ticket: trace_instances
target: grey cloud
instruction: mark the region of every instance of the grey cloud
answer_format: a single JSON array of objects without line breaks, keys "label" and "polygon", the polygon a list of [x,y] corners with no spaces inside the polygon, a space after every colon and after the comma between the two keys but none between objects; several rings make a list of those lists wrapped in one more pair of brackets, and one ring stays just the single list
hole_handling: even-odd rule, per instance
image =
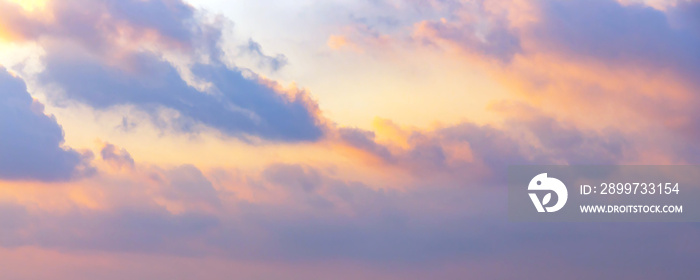
[{"label": "grey cloud", "polygon": [[[624,160],[633,160],[637,155],[635,148],[630,139],[635,135],[626,135],[611,129],[600,132],[586,130],[544,114],[536,109],[520,104],[524,108],[523,116],[513,115],[507,118],[503,126],[498,128],[488,125],[482,125],[466,122],[429,131],[414,130],[409,132],[408,148],[392,147],[376,142],[373,132],[357,129],[339,128],[339,134],[341,142],[375,156],[388,164],[404,168],[420,178],[428,175],[443,176],[454,176],[491,185],[499,183],[493,175],[505,171],[508,165],[525,164],[614,164]],[[450,159],[455,147],[470,151],[472,159]]]},{"label": "grey cloud", "polygon": [[[577,1],[542,1],[540,5],[542,20],[523,36],[533,36],[542,49],[607,61],[609,63],[624,63],[658,69],[671,68],[691,82],[700,72],[700,57],[696,53],[700,46],[700,35],[685,15],[693,13],[693,7],[699,4],[682,3],[668,14],[650,7],[639,5],[624,6],[617,1],[605,0]],[[677,19],[682,22],[676,28],[670,23]]]},{"label": "grey cloud", "polygon": [[[40,207],[28,209],[26,205],[11,203],[0,203],[0,209],[7,215],[0,215],[0,221],[8,226],[0,230],[4,235],[0,240],[0,245],[4,247],[36,246],[62,250],[80,250],[110,252],[154,252],[186,256],[202,254],[210,249],[205,241],[199,242],[192,240],[202,238],[221,228],[219,216],[212,213],[222,206],[217,192],[207,178],[195,167],[187,165],[166,169],[139,166],[142,170],[131,169],[129,174],[133,175],[140,171],[150,174],[150,179],[156,182],[154,186],[139,180],[125,178],[114,180],[94,176],[89,187],[104,194],[110,205],[109,209],[90,210],[77,207],[73,207],[64,211],[48,211]],[[162,201],[181,207],[181,211],[174,212],[164,206]],[[154,197],[159,197],[158,203]]]},{"label": "grey cloud", "polygon": [[119,168],[125,167],[130,168],[134,168],[135,164],[134,160],[128,152],[124,149],[118,149],[115,145],[106,142],[100,152],[102,159],[114,165]]},{"label": "grey cloud", "polygon": [[387,162],[391,162],[396,161],[388,148],[376,143],[375,140],[375,136],[374,132],[355,128],[339,128],[338,133],[341,140],[355,147],[375,155]]},{"label": "grey cloud", "polygon": [[[46,70],[39,75],[40,79],[43,83],[61,85],[67,98],[80,101],[99,109],[105,109],[119,105],[132,105],[150,114],[155,120],[156,124],[162,126],[170,124],[180,131],[193,132],[196,124],[203,124],[217,129],[230,136],[243,137],[247,135],[258,136],[264,139],[284,141],[310,141],[321,137],[323,130],[317,120],[316,104],[311,101],[305,92],[299,92],[295,97],[289,97],[265,84],[253,77],[244,77],[240,71],[221,65],[198,64],[193,67],[194,75],[213,83],[215,93],[202,92],[188,85],[181,77],[173,66],[149,53],[134,54],[126,58],[137,71],[133,72],[105,65],[100,61],[73,54],[48,54],[46,60]],[[174,123],[159,121],[160,111],[164,108],[175,109],[179,114]]]},{"label": "grey cloud", "polygon": [[[499,200],[500,194],[490,196],[473,187],[458,187],[458,181],[449,187],[417,188],[404,191],[376,190],[357,182],[339,180],[320,169],[297,165],[275,165],[268,168],[262,180],[295,190],[300,177],[316,187],[310,192],[300,191],[279,204],[240,202],[232,206],[233,212],[209,214],[188,211],[177,214],[170,213],[156,204],[143,204],[108,211],[86,210],[57,213],[29,211],[18,205],[3,203],[0,207],[13,214],[8,228],[3,228],[2,244],[6,247],[30,244],[63,250],[82,250],[108,252],[156,253],[190,256],[217,256],[235,260],[293,262],[335,260],[422,270],[440,269],[446,261],[470,264],[494,261],[513,269],[513,274],[526,279],[543,275],[567,275],[555,265],[567,264],[565,271],[577,271],[570,279],[587,279],[602,271],[607,275],[618,275],[623,279],[682,277],[698,273],[691,261],[699,256],[692,243],[700,228],[690,224],[621,224],[617,225],[585,224],[515,224],[504,221],[506,203]],[[323,192],[328,199],[342,198],[345,208],[299,208],[305,196],[313,196]],[[462,279],[463,274],[444,274],[444,279]],[[171,172],[193,174],[193,167]],[[588,274],[590,267],[596,267],[596,273]],[[202,179],[197,184],[204,187],[208,184]],[[474,215],[475,208],[483,213]],[[526,264],[527,269],[517,264]],[[496,276],[487,279],[501,279]]]},{"label": "grey cloud", "polygon": [[[560,75],[554,68],[538,73],[538,66],[532,66],[533,71],[517,70],[523,64],[507,65],[499,70],[505,77],[514,74],[529,87],[527,94],[547,97],[556,100],[574,100],[584,103],[594,100],[611,104],[592,110],[607,114],[612,126],[624,126],[625,121],[644,123],[635,136],[625,136],[611,129],[583,134],[575,129],[556,121],[542,118],[529,120],[526,125],[539,143],[550,149],[550,155],[542,154],[558,162],[579,163],[612,163],[623,157],[630,158],[631,147],[645,145],[647,150],[666,156],[672,161],[691,164],[698,163],[700,116],[695,108],[700,105],[698,76],[700,72],[700,34],[697,22],[700,4],[696,1],[680,1],[663,11],[640,3],[623,4],[613,0],[596,0],[552,1],[546,0],[529,2],[530,11],[537,20],[520,26],[515,30],[505,30],[511,35],[528,44],[520,53],[526,63],[536,65],[539,57],[553,57],[558,60],[580,64],[584,72],[600,67],[600,71],[610,71],[612,77],[608,82],[596,77],[591,80],[578,74],[575,80],[569,81],[569,74]],[[478,51],[488,56],[489,52],[461,42],[458,38],[436,31],[437,37],[456,44],[468,51]],[[619,76],[624,87],[610,88],[614,76]],[[507,21],[507,14],[492,15],[494,22]],[[460,11],[475,16],[480,14],[461,6]],[[633,117],[616,114],[617,110],[633,112]],[[466,18],[460,23],[470,27],[475,23]],[[431,23],[446,28],[451,24],[436,21]],[[633,79],[638,79],[640,87],[636,88]],[[522,125],[515,121],[511,129]],[[649,81],[649,88],[642,88]]]},{"label": "grey cloud", "polygon": [[269,56],[264,53],[260,44],[256,42],[251,39],[249,39],[248,43],[244,46],[240,47],[243,54],[251,56],[258,60],[258,66],[264,68],[268,68],[274,72],[279,70],[288,64],[288,60],[286,56],[282,54],[278,54],[274,56]]},{"label": "grey cloud", "polygon": [[674,27],[682,28],[694,33],[697,38],[700,38],[700,1],[680,1],[673,6],[666,12],[671,16],[669,18],[671,26]]},{"label": "grey cloud", "polygon": [[279,164],[267,167],[263,173],[263,177],[270,182],[308,192],[313,192],[318,188],[321,183],[321,178],[316,170],[303,167],[299,165],[285,165]]},{"label": "grey cloud", "polygon": [[[556,160],[564,161],[569,164],[614,164],[623,159],[632,159],[635,154],[630,141],[627,139],[631,136],[626,136],[615,130],[609,129],[601,133],[583,131],[554,119],[539,115],[532,120],[526,122],[525,125],[538,141],[544,150]],[[524,124],[515,122],[512,126],[520,126]]]},{"label": "grey cloud", "polygon": [[0,67],[0,120],[0,178],[15,180],[63,181],[80,176],[92,174],[94,170],[90,165],[92,153],[81,153],[63,146],[64,139],[63,130],[54,117],[45,115],[43,105],[32,98],[22,80],[10,75],[5,69]]},{"label": "grey cloud", "polygon": [[[523,51],[518,33],[510,28],[507,18],[494,14],[486,8],[483,1],[439,1],[438,7],[443,5],[448,15],[444,20],[427,20],[423,22],[421,27],[433,35],[426,37],[417,37],[425,44],[435,44],[434,39],[444,40],[455,44],[467,51],[485,55],[490,58],[503,63],[509,63],[515,55]],[[426,5],[420,2],[408,1],[414,5]]]},{"label": "grey cloud", "polygon": [[182,203],[196,205],[203,205],[212,208],[217,208],[221,206],[217,191],[212,184],[202,173],[199,169],[191,165],[184,165],[165,171],[164,174],[168,179],[169,183],[162,191],[165,198]]},{"label": "grey cloud", "polygon": [[[670,68],[682,75],[690,82],[700,71],[700,58],[696,52],[700,45],[700,33],[696,23],[699,5],[697,1],[680,1],[675,5],[669,5],[668,11],[662,11],[640,4],[624,5],[615,0],[535,1],[529,4],[538,20],[516,28],[510,27],[509,12],[493,13],[484,8],[486,1],[475,1],[465,4],[458,1],[433,1],[441,6],[447,6],[451,12],[444,15],[446,21],[427,21],[425,27],[434,32],[437,38],[451,42],[466,50],[475,52],[507,62],[516,54],[529,55],[535,52],[546,52],[599,60],[609,63],[622,63],[652,69]],[[521,41],[526,41],[530,43],[529,49],[523,49]],[[414,1],[406,1],[415,5]]]},{"label": "grey cloud", "polygon": [[[318,107],[305,91],[295,89],[294,95],[283,92],[272,82],[240,69],[228,67],[220,60],[222,53],[219,44],[226,20],[219,17],[210,22],[204,12],[197,10],[181,1],[154,0],[150,1],[82,1],[73,0],[56,2],[49,5],[55,15],[55,21],[48,25],[21,17],[17,7],[7,6],[0,14],[13,14],[4,21],[0,20],[0,25],[23,26],[24,39],[37,41],[46,51],[45,61],[46,69],[38,76],[40,85],[49,88],[61,88],[64,95],[51,94],[49,98],[60,104],[63,98],[79,101],[98,109],[108,109],[114,106],[131,105],[150,114],[157,125],[170,125],[180,131],[193,132],[198,125],[210,126],[228,136],[243,138],[251,137],[275,141],[312,141],[321,138],[324,129]],[[206,90],[189,85],[175,66],[175,62],[164,60],[169,51],[194,62],[182,67],[189,68],[195,77],[186,77],[187,81],[195,80],[209,86]],[[249,51],[275,68],[281,67],[285,62],[284,56],[270,57],[263,54],[260,46],[250,41]],[[178,116],[173,120],[160,119],[162,111],[167,109],[174,110]]]}]

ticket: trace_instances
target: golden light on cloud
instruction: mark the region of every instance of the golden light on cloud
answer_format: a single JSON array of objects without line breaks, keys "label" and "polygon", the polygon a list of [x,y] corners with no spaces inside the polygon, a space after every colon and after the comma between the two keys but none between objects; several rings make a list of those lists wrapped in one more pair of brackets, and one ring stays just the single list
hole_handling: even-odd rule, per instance
[{"label": "golden light on cloud", "polygon": [[331,35],[327,41],[327,45],[332,49],[336,50],[341,48],[347,45],[348,43],[347,39],[343,36],[337,35]]},{"label": "golden light on cloud", "polygon": [[376,134],[378,142],[396,145],[401,148],[406,149],[410,147],[409,140],[410,135],[410,131],[402,128],[397,125],[389,120],[380,118],[375,118],[372,123],[372,127]]},{"label": "golden light on cloud", "polygon": [[[679,253],[676,244],[694,244],[695,228],[644,228],[647,236],[627,227],[566,230],[574,242],[559,242],[562,231],[507,224],[508,170],[512,165],[700,165],[700,99],[699,64],[700,34],[694,24],[699,7],[677,0],[540,0],[435,0],[339,1],[292,1],[273,7],[255,0],[0,0],[0,261],[3,279],[228,279],[232,273],[242,278],[293,279],[462,279],[468,276],[490,279],[539,277],[543,271],[565,279],[567,271],[588,272],[591,267],[570,265],[566,259],[547,260],[547,250],[604,254],[602,262],[626,258],[622,250],[639,254],[637,242],[659,242],[657,235],[671,236],[648,253],[679,259],[666,262],[663,271],[641,270],[638,275],[681,280],[695,272],[687,261],[700,257],[700,249]],[[536,261],[523,263],[523,252],[538,247]],[[599,242],[622,236],[635,236],[634,242]],[[629,269],[593,272],[593,274],[629,275]],[[656,269],[644,260],[631,259],[643,269]],[[541,257],[563,270],[540,267]],[[664,4],[665,12],[649,7],[654,3]],[[676,21],[666,15],[686,11]]]},{"label": "golden light on cloud", "polygon": [[47,4],[50,1],[46,0],[3,0],[5,1],[19,5],[25,10],[31,12],[45,9]]}]

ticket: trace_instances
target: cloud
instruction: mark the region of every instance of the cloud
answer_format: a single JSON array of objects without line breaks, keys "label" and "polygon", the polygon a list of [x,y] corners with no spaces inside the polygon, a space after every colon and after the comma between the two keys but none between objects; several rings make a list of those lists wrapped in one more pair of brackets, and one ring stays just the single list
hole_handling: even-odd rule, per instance
[{"label": "cloud", "polygon": [[[70,184],[13,184],[11,193],[0,181],[0,213],[0,245],[7,248],[36,247],[75,255],[112,254],[123,256],[183,256],[202,261],[216,259],[273,264],[267,278],[289,279],[300,275],[293,265],[322,265],[329,278],[384,278],[368,272],[366,277],[351,277],[327,267],[334,261],[387,269],[379,274],[401,279],[464,279],[465,275],[486,279],[555,277],[588,279],[605,275],[631,279],[688,278],[696,274],[698,226],[687,224],[664,225],[646,224],[605,225],[593,224],[515,224],[505,221],[504,169],[511,164],[617,164],[637,160],[638,151],[654,146],[640,139],[659,137],[623,129],[636,124],[612,117],[593,126],[564,113],[584,106],[580,102],[624,104],[636,108],[676,108],[679,97],[657,89],[676,89],[634,76],[618,84],[609,64],[591,66],[580,61],[640,63],[691,71],[693,66],[679,60],[657,61],[650,56],[657,51],[687,55],[681,47],[641,46],[627,53],[614,42],[586,42],[609,30],[580,31],[580,42],[570,46],[559,37],[579,40],[577,35],[560,34],[558,28],[585,28],[585,22],[547,30],[529,29],[530,37],[513,28],[511,14],[504,16],[491,6],[463,6],[457,1],[413,1],[429,8],[449,2],[491,18],[481,19],[455,13],[443,20],[423,22],[425,43],[448,44],[469,52],[469,58],[498,62],[494,69],[505,77],[527,82],[527,97],[545,96],[520,103],[498,103],[492,108],[506,119],[500,124],[483,124],[469,121],[427,129],[407,128],[388,120],[378,120],[374,131],[352,128],[324,129],[316,103],[301,89],[286,90],[262,77],[217,61],[217,25],[203,25],[194,9],[177,1],[68,1],[49,3],[57,24],[44,24],[8,7],[0,10],[0,22],[25,21],[20,29],[23,40],[37,40],[46,50],[45,71],[36,78],[46,89],[54,85],[64,93],[49,92],[53,101],[77,101],[105,110],[118,105],[134,106],[150,114],[155,123],[185,131],[197,131],[199,124],[215,128],[227,135],[285,141],[315,140],[328,132],[333,153],[337,145],[373,157],[368,173],[355,174],[326,163],[276,162],[257,170],[204,170],[192,165],[158,166],[135,162],[126,150],[105,143],[99,161],[119,167]],[[16,77],[0,76],[0,89],[19,89],[0,96],[0,120],[11,120],[7,128],[0,122],[0,135],[18,135],[0,139],[0,153],[9,142],[11,150],[31,155],[39,149],[43,162],[69,163],[71,173],[79,170],[81,154],[61,146],[63,138],[60,126],[39,108]],[[635,9],[630,17],[652,20],[646,28],[659,29],[658,10]],[[543,58],[533,54],[532,38],[554,43]],[[186,266],[157,266],[171,273],[165,279],[201,274],[180,274]],[[580,3],[557,2],[555,10],[574,12]],[[619,7],[592,1],[595,7],[618,16]],[[623,11],[621,31],[632,32]],[[351,154],[348,165],[368,165]],[[29,171],[43,166],[33,163],[18,166]],[[393,181],[372,178],[387,172]],[[312,266],[310,278],[318,277],[319,266]],[[92,10],[104,12],[99,19],[92,17]],[[694,146],[681,141],[679,151]],[[597,119],[597,109],[584,117]],[[678,116],[692,112],[682,106]],[[689,158],[697,160],[696,154],[685,152]],[[151,275],[131,277],[157,279]],[[621,24],[611,19],[611,28]],[[285,272],[272,271],[283,265]],[[593,18],[597,13],[581,11]]]},{"label": "cloud", "polygon": [[135,164],[134,160],[128,152],[124,149],[119,149],[112,144],[108,143],[104,143],[104,145],[101,149],[100,154],[103,160],[111,164],[115,167],[119,169],[126,167],[127,168],[134,168]]},{"label": "cloud", "polygon": [[347,49],[359,53],[364,53],[365,49],[378,50],[386,50],[391,51],[393,42],[391,37],[379,31],[372,25],[368,23],[363,19],[354,19],[350,24],[344,27],[341,34],[333,34],[329,36],[326,44],[330,49],[335,50]]},{"label": "cloud", "polygon": [[543,53],[599,60],[611,64],[623,64],[641,67],[670,67],[676,70],[681,70],[679,74],[696,73],[699,69],[694,51],[700,42],[692,16],[698,4],[692,1],[682,1],[664,10],[659,10],[648,6],[637,4],[624,5],[615,0],[573,1],[541,1],[529,2],[516,0],[498,1],[481,0],[477,1],[435,1],[451,8],[441,20],[420,20],[413,29],[417,38],[430,43],[450,45],[484,58],[496,57],[507,63],[515,54],[525,58]]},{"label": "cloud", "polygon": [[280,165],[274,165],[269,167],[264,171],[263,176],[270,182],[288,187],[294,188],[301,191],[308,192],[314,192],[319,186],[321,182],[317,170],[306,168],[303,166],[278,164]]},{"label": "cloud", "polygon": [[[154,118],[154,122],[162,127],[171,125],[178,130],[188,132],[196,132],[198,123],[215,128],[228,135],[237,137],[254,136],[270,140],[291,141],[314,140],[321,136],[322,132],[317,105],[302,91],[286,93],[273,88],[278,86],[255,76],[245,77],[241,72],[230,69],[223,65],[196,64],[192,66],[192,73],[212,84],[208,92],[202,92],[188,85],[181,77],[172,65],[149,54],[138,55],[131,57],[133,65],[139,71],[131,72],[103,65],[100,61],[86,60],[80,56],[52,55],[48,53],[46,61],[46,71],[38,75],[43,83],[61,85],[67,98],[80,101],[99,109],[106,109],[119,105],[132,105],[148,113]],[[178,113],[171,119],[161,119],[161,113],[164,108],[171,109]]]},{"label": "cloud", "polygon": [[380,120],[377,124],[378,130],[370,131],[352,128],[339,128],[337,142],[364,153],[381,162],[380,166],[391,166],[398,167],[419,178],[432,177],[456,177],[490,186],[498,186],[501,182],[495,174],[505,173],[508,165],[523,164],[617,164],[636,160],[638,156],[637,147],[633,144],[634,135],[625,134],[612,129],[597,131],[582,128],[573,123],[558,119],[526,104],[518,103],[502,103],[493,107],[507,117],[502,125],[483,125],[467,122],[427,129],[403,128],[388,120]]},{"label": "cloud", "polygon": [[338,133],[341,141],[346,143],[353,147],[354,147],[374,155],[387,162],[394,162],[393,155],[392,155],[388,148],[376,143],[375,140],[375,133],[371,131],[368,131],[355,128],[339,128]]},{"label": "cloud", "polygon": [[[700,45],[700,37],[693,31],[695,25],[682,19],[681,14],[692,13],[692,4],[684,4],[675,8],[673,12],[667,13],[648,7],[636,5],[623,6],[615,1],[597,0],[593,1],[545,1],[540,6],[540,22],[533,26],[522,36],[532,36],[532,41],[537,44],[538,50],[544,52],[548,51],[557,52],[605,61],[611,64],[625,64],[648,68],[669,68],[690,80],[700,72],[700,60],[695,51]],[[671,23],[679,17],[678,25],[672,27]]]},{"label": "cloud", "polygon": [[[695,78],[700,72],[697,50],[700,46],[700,36],[692,19],[696,11],[697,1],[682,1],[661,9],[640,4],[626,3],[610,0],[580,1],[471,1],[467,6],[461,1],[435,1],[442,4],[430,6],[443,14],[443,19],[421,19],[409,27],[420,44],[448,49],[450,54],[456,54],[466,62],[476,64],[512,93],[512,98],[516,98],[564,122],[604,134],[610,144],[644,151],[640,157],[641,162],[690,163],[697,162],[698,116],[696,108],[700,102],[697,92],[700,86]],[[532,120],[531,128],[543,133],[548,132],[567,135],[567,139],[550,139],[558,144],[568,141],[572,144],[581,139],[542,120]],[[628,142],[615,140],[615,134],[627,134]],[[496,47],[487,47],[488,35],[505,40],[492,39]],[[591,160],[584,152],[570,157],[579,156],[582,162]],[[445,12],[444,5],[456,8]],[[641,135],[654,135],[643,140]]]},{"label": "cloud", "polygon": [[[503,274],[497,273],[504,266],[514,269],[505,275],[529,277],[560,272],[549,265],[565,266],[567,272],[574,270],[579,278],[589,278],[589,266],[601,261],[617,264],[605,270],[607,274],[629,275],[630,269],[637,268],[635,279],[645,275],[670,275],[667,268],[654,265],[661,256],[673,267],[673,275],[693,274],[696,270],[688,261],[698,256],[691,239],[699,230],[691,224],[664,225],[646,224],[627,224],[600,226],[593,224],[513,224],[502,220],[506,206],[498,189],[478,188],[479,183],[452,177],[450,186],[413,187],[400,191],[383,189],[356,181],[337,178],[327,169],[303,164],[272,164],[257,174],[247,173],[245,180],[213,183],[196,168],[189,166],[169,168],[143,167],[126,177],[102,178],[98,181],[84,182],[81,189],[99,191],[95,196],[107,198],[106,208],[90,209],[77,204],[56,212],[49,203],[38,207],[9,202],[0,203],[8,225],[2,228],[2,246],[11,248],[31,246],[57,250],[65,253],[134,255],[177,256],[195,259],[219,259],[225,262],[299,263],[352,262],[364,267],[370,263],[400,271],[411,270],[422,275],[406,275],[405,279],[420,279],[446,269],[445,263],[480,267],[485,279],[500,279]],[[161,198],[180,203],[222,201],[217,208],[205,209],[188,205],[180,209],[161,202]],[[249,200],[230,195],[227,190],[239,192],[247,188],[255,190],[256,200]],[[444,279],[462,279],[466,272],[449,270],[442,275]],[[607,237],[617,240],[613,249],[604,241]],[[654,244],[640,249],[639,243]],[[142,181],[140,175],[154,180]],[[591,261],[592,254],[599,258]]]},{"label": "cloud", "polygon": [[256,42],[251,39],[249,39],[248,43],[244,46],[241,47],[241,53],[244,55],[252,56],[258,60],[258,66],[264,68],[268,68],[274,72],[278,71],[282,68],[288,64],[288,59],[282,54],[278,54],[274,56],[269,56],[264,53],[260,44]]},{"label": "cloud", "polygon": [[520,39],[516,33],[510,29],[509,22],[499,14],[494,13],[485,7],[484,1],[449,1],[452,12],[449,17],[434,21],[424,20],[415,25],[414,37],[425,44],[436,44],[449,43],[476,55],[482,55],[491,59],[505,63],[510,62],[516,54],[522,52]]},{"label": "cloud", "polygon": [[217,191],[207,177],[197,168],[191,165],[184,165],[164,171],[164,178],[166,178],[167,185],[161,189],[164,198],[170,201],[180,204],[182,209],[186,209],[190,211],[193,209],[201,209],[205,211],[211,211],[222,206]]},{"label": "cloud", "polygon": [[3,68],[0,68],[0,131],[0,179],[17,180],[64,181],[73,178],[91,174],[94,170],[90,165],[92,154],[88,152],[82,153],[63,146],[64,137],[62,129],[54,117],[45,115],[43,105],[31,97],[27,91],[25,84],[21,79],[13,76]]},{"label": "cloud", "polygon": [[[116,106],[132,106],[148,113],[157,125],[187,132],[198,132],[200,126],[211,127],[229,136],[243,138],[255,138],[274,141],[314,141],[321,137],[325,128],[316,103],[309,97],[307,92],[299,89],[286,89],[245,69],[229,66],[221,60],[223,53],[220,44],[223,29],[228,22],[220,17],[212,17],[180,1],[153,0],[149,1],[71,1],[52,1],[47,6],[52,19],[48,23],[20,12],[20,8],[7,3],[1,13],[13,15],[0,24],[4,28],[20,34],[24,40],[36,41],[45,51],[43,62],[45,70],[36,76],[39,87],[47,89],[61,89],[62,95],[48,90],[50,99],[60,104],[66,101],[77,101],[101,110],[108,110]],[[249,56],[260,57],[261,62],[275,69],[282,67],[287,62],[283,56],[269,57],[263,54],[260,46],[252,40],[248,44]]]}]

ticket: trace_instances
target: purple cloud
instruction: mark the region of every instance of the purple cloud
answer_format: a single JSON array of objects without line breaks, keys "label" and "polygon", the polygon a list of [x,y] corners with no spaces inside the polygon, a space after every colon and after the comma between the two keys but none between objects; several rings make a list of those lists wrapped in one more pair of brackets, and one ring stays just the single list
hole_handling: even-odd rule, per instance
[{"label": "purple cloud", "polygon": [[[0,21],[0,26],[23,26],[19,31],[24,40],[35,41],[47,51],[44,58],[45,70],[38,75],[39,86],[62,89],[63,94],[50,93],[51,100],[58,103],[64,99],[75,100],[101,110],[123,105],[132,106],[150,114],[155,124],[186,132],[198,132],[197,127],[202,125],[219,130],[225,135],[247,139],[252,138],[275,141],[314,141],[322,136],[325,128],[317,105],[305,91],[297,89],[288,90],[247,70],[229,65],[222,60],[221,37],[226,21],[222,18],[208,19],[204,13],[181,1],[105,1],[59,1],[48,4],[56,19],[49,24],[22,16],[20,7],[5,3],[0,13],[5,19]],[[260,46],[249,40],[246,47],[249,56],[259,56],[262,62],[277,70],[287,62],[282,56],[272,58],[263,54]],[[162,110],[174,110],[178,116],[173,119],[160,120]],[[175,55],[184,61],[167,60]]]},{"label": "purple cloud", "polygon": [[65,181],[73,178],[91,174],[95,171],[90,165],[92,154],[88,152],[82,153],[63,146],[64,138],[62,129],[54,117],[45,115],[43,105],[32,98],[26,89],[25,83],[19,78],[13,76],[0,66],[0,121],[0,178],[13,180]]}]

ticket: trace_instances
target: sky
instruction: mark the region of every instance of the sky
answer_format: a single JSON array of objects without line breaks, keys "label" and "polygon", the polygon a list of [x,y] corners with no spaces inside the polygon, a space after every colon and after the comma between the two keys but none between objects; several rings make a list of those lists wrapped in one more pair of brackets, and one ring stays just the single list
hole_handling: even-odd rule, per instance
[{"label": "sky", "polygon": [[0,269],[3,279],[283,279],[692,279],[700,275],[700,227],[693,223],[518,223],[507,220],[506,167],[517,164],[700,165],[700,2],[693,0],[241,0],[0,0]]}]

